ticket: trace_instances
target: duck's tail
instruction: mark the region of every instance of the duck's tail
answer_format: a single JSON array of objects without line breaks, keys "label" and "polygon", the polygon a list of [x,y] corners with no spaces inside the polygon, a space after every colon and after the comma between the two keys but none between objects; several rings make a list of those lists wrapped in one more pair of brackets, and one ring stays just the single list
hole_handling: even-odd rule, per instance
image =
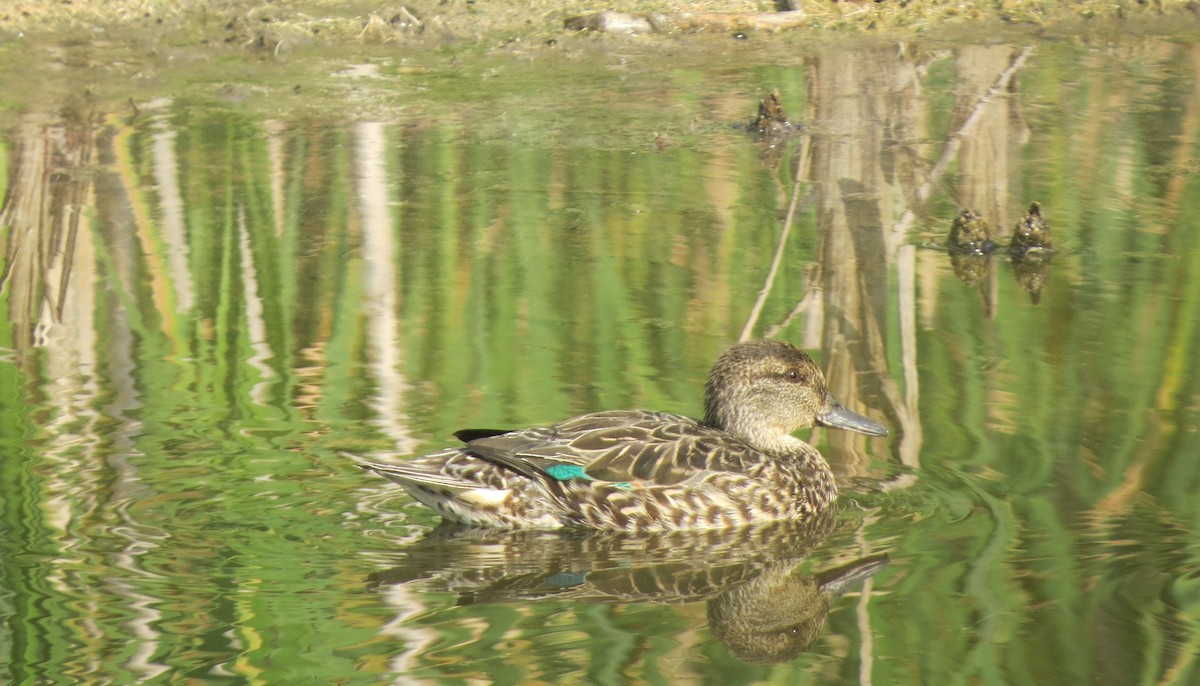
[{"label": "duck's tail", "polygon": [[351,459],[364,469],[375,473],[403,486],[432,487],[454,491],[468,490],[478,488],[480,484],[440,472],[423,465],[409,463],[401,464],[374,462],[348,452],[340,453]]}]

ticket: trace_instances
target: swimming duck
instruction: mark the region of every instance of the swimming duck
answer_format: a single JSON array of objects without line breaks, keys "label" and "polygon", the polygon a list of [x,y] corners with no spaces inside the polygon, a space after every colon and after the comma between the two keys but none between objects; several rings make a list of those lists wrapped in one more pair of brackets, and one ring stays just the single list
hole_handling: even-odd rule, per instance
[{"label": "swimming duck", "polygon": [[823,374],[808,355],[790,344],[766,340],[740,343],[727,350],[714,365],[706,381],[704,421],[669,413],[633,410],[590,413],[550,426],[511,431],[469,429],[456,434],[466,445],[445,449],[406,463],[388,464],[360,461],[362,466],[400,484],[416,499],[453,522],[505,528],[553,528],[577,526],[611,530],[646,531],[716,528],[808,518],[832,505],[837,493],[833,475],[819,451],[790,433],[817,424],[878,436],[888,435],[885,427],[842,406],[829,394]]}]

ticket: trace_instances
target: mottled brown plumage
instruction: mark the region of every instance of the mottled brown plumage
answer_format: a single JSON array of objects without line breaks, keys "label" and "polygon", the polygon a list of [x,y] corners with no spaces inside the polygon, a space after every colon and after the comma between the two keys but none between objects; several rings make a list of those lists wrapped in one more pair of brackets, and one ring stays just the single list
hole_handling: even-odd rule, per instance
[{"label": "mottled brown plumage", "polygon": [[599,529],[642,531],[715,528],[811,517],[836,499],[836,486],[827,464],[816,449],[791,435],[794,430],[818,424],[884,436],[887,429],[840,406],[829,393],[822,373],[808,355],[791,345],[770,340],[740,343],[724,353],[711,370],[706,388],[704,422],[666,412],[616,411],[587,414],[552,426],[513,431],[466,431],[466,446],[443,450],[404,464],[362,463],[366,467],[402,485],[417,499],[450,520],[470,524],[516,528],[553,528],[576,525]]},{"label": "mottled brown plumage", "polygon": [[705,603],[711,632],[735,658],[756,664],[789,661],[811,646],[837,596],[858,585],[888,564],[886,554],[874,555],[813,574],[795,572],[798,565],[834,526],[835,507],[811,519],[729,529],[640,533],[571,529],[551,531],[487,529],[444,524],[399,551],[398,564],[369,575],[371,589],[400,583],[423,591],[455,594],[459,605],[526,602],[548,599],[574,603]]},{"label": "mottled brown plumage", "polygon": [[748,582],[734,587],[709,601],[706,608],[711,631],[730,653],[743,662],[755,664],[774,664],[792,660],[810,647],[819,635],[835,598],[870,577],[889,563],[886,553],[857,559],[845,565],[809,577],[791,573],[786,565],[776,564]]}]

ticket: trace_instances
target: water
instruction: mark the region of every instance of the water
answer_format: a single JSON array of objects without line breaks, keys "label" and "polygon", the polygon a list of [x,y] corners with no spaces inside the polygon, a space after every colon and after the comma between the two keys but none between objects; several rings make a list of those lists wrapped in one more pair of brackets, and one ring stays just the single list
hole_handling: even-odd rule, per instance
[{"label": "water", "polygon": [[[515,54],[298,56],[283,62],[230,59],[215,67],[164,67],[155,79],[77,84],[69,67],[40,89],[9,74],[7,123],[0,143],[4,263],[0,333],[0,679],[7,683],[1039,683],[1196,683],[1200,648],[1199,508],[1200,254],[1198,148],[1200,50],[1195,43],[1124,37],[1025,44],[804,46],[778,41],[581,44]],[[609,534],[450,531],[399,490],[355,468],[342,453],[410,455],[448,445],[459,427],[525,427],[596,409],[635,407],[698,414],[706,368],[751,320],[796,189],[797,204],[775,279],[750,330],[806,346],[826,369],[835,395],[893,430],[885,440],[827,431],[812,435],[844,485],[837,519],[805,530],[635,539]],[[1054,233],[1050,261],[1014,264],[1004,252],[955,264],[941,246],[960,207],[979,210],[1002,245],[1029,202],[1040,201]],[[744,130],[759,99],[776,87],[804,134],[759,142]]]}]

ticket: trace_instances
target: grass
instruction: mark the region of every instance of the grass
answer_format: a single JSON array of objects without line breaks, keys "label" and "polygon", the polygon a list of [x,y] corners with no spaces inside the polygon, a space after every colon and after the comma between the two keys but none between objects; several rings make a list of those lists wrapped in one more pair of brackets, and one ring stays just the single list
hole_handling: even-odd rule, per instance
[{"label": "grass", "polygon": [[[464,93],[442,81],[409,94],[409,100],[377,102],[329,62],[352,60],[389,64],[409,82],[420,82],[419,71],[431,69],[447,74],[476,74],[465,87],[478,90],[494,60],[506,57],[520,61],[542,52],[556,64],[585,64],[631,47],[708,62],[716,55],[737,54],[730,59],[774,62],[789,54],[788,42],[906,40],[971,43],[1027,40],[1031,34],[1052,38],[1074,35],[1107,43],[1126,36],[1197,34],[1197,0],[956,0],[868,1],[794,0],[788,29],[761,29],[780,15],[775,0],[669,2],[659,0],[459,0],[331,0],[9,0],[0,6],[0,113],[58,106],[68,98],[82,96],[107,103],[106,108],[136,116],[137,105],[160,97],[163,83],[188,84],[188,95],[243,102],[243,94],[223,90],[231,83],[253,81],[270,92],[250,100],[268,107],[367,110],[374,113],[411,103],[411,98]],[[566,18],[607,9],[654,19],[655,35],[587,35],[563,29]],[[748,37],[731,53],[732,37]]]},{"label": "grass", "polygon": [[[375,43],[426,41],[481,42],[546,41],[561,33],[564,18],[605,9],[657,18],[656,24],[670,32],[739,30],[756,26],[754,16],[777,13],[776,2],[745,0],[682,3],[659,0],[627,0],[611,3],[577,0],[532,0],[516,3],[499,0],[420,0],[391,4],[358,0],[17,0],[0,6],[0,33],[33,37],[41,35],[123,36],[133,32],[168,42],[185,42],[215,28],[226,31],[221,40],[270,48],[306,41],[330,43],[360,42]],[[863,33],[890,31],[921,33],[977,25],[1074,26],[1096,20],[1162,20],[1175,31],[1193,24],[1200,4],[1194,0],[946,0],[833,2],[829,0],[793,0],[792,6],[805,14],[788,31]],[[1177,20],[1186,16],[1186,26]]]}]

